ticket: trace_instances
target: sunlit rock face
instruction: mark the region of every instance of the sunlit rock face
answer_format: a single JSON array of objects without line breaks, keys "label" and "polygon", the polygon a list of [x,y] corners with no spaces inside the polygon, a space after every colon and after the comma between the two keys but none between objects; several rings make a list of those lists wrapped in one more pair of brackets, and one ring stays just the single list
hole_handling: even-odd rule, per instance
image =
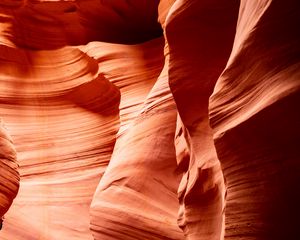
[{"label": "sunlit rock face", "polygon": [[[110,158],[119,124],[119,109],[120,91],[102,75],[98,73],[98,62],[79,50],[66,47],[61,49],[50,51],[34,51],[6,48],[2,56],[7,61],[2,65],[1,78],[1,111],[15,145],[20,165],[21,182],[19,194],[11,211],[7,216],[3,233],[7,239],[30,239],[39,238],[56,239],[60,237],[78,239],[89,239],[89,217],[88,212],[90,200],[96,186]],[[82,217],[70,223],[70,219],[76,219],[76,212],[83,212]],[[72,228],[82,229],[79,233],[69,233]]]},{"label": "sunlit rock face", "polygon": [[158,78],[158,79],[141,106],[138,114],[130,123],[130,127],[119,136],[113,154],[113,156],[97,189],[91,207],[91,229],[95,239],[183,239],[183,234],[177,225],[176,220],[178,207],[177,190],[181,174],[176,171],[177,166],[176,161],[175,150],[173,142],[175,130],[176,108],[168,85],[167,64]]},{"label": "sunlit rock face", "polygon": [[[81,27],[81,22],[66,18],[65,10],[70,2],[39,2],[29,1],[21,5],[1,4],[1,13],[3,17],[1,24],[1,63],[0,82],[1,116],[6,123],[7,131],[11,134],[18,156],[20,167],[21,185],[18,197],[9,212],[5,215],[4,226],[0,234],[2,239],[94,239],[90,229],[90,217],[89,210],[94,192],[111,157],[117,133],[121,134],[129,125],[130,120],[137,115],[141,105],[157,79],[163,66],[163,38],[138,45],[126,45],[97,42],[71,47],[67,45],[82,44],[87,36]],[[13,199],[13,188],[10,193],[4,192],[6,198],[10,199],[1,202],[6,209],[2,212],[1,216],[6,212]],[[11,176],[4,183],[14,182],[15,178]],[[63,22],[69,22],[67,28]],[[69,36],[70,31],[75,34]]]},{"label": "sunlit rock face", "polygon": [[80,0],[61,1],[57,0],[5,0],[0,2],[0,116],[5,125],[0,127],[1,153],[0,216],[5,215],[3,228],[0,233],[0,239],[8,240],[63,239],[69,240],[184,239],[194,240],[247,239],[297,239],[300,194],[297,185],[300,180],[299,149],[299,87],[300,63],[299,3],[295,0],[243,0],[239,1],[203,0],[120,1]]}]

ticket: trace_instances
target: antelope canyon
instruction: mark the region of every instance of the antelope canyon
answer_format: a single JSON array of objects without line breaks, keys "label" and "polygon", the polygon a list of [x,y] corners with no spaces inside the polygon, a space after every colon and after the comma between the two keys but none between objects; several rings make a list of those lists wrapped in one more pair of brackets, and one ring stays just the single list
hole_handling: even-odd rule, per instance
[{"label": "antelope canyon", "polygon": [[179,0],[0,0],[0,240],[239,240],[299,240],[300,212],[300,7],[299,0]]}]

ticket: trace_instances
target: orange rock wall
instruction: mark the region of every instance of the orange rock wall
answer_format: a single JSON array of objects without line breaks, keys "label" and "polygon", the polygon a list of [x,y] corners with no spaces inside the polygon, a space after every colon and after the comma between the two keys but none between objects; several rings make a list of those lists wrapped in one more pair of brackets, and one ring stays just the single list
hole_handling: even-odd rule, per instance
[{"label": "orange rock wall", "polygon": [[1,126],[0,216],[5,215],[0,238],[5,240],[64,239],[68,240],[161,239],[217,240],[222,239],[297,239],[300,194],[297,185],[300,180],[299,149],[299,85],[300,62],[299,3],[295,0],[251,0],[232,1],[214,0],[108,1],[94,0],[52,1],[32,0],[5,0],[0,2],[0,116],[6,127]]},{"label": "orange rock wall", "polygon": [[0,167],[1,165],[0,176],[1,181],[0,190],[0,211],[1,217],[7,212],[18,192],[20,179],[18,170],[17,155],[10,136],[8,135],[7,130],[1,119],[0,126],[0,144],[1,148],[0,155]]}]

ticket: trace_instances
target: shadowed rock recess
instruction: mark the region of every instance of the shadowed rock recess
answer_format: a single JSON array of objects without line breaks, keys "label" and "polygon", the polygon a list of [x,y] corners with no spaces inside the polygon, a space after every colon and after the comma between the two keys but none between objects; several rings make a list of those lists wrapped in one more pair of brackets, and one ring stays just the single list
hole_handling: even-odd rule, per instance
[{"label": "shadowed rock recess", "polygon": [[292,240],[299,239],[300,213],[300,5],[298,0],[88,0],[0,0],[0,216],[3,220],[0,240],[250,240]]}]

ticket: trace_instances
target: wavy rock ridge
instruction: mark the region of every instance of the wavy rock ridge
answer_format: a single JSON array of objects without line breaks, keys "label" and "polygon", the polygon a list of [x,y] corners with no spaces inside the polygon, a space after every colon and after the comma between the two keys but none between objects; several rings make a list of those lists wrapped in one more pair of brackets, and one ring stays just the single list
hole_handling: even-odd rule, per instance
[{"label": "wavy rock ridge", "polygon": [[0,126],[0,132],[1,160],[0,165],[1,163],[1,173],[0,178],[1,176],[0,205],[0,213],[2,217],[8,210],[17,194],[19,187],[19,183],[20,179],[18,169],[17,159],[16,152],[14,147],[10,136],[8,135],[3,123],[1,119]]},{"label": "wavy rock ridge", "polygon": [[1,154],[0,215],[5,217],[0,237],[5,240],[64,239],[68,240],[159,239],[219,240],[224,239],[297,239],[300,193],[297,186],[300,181],[299,146],[300,115],[298,110],[300,82],[300,34],[298,27],[300,20],[299,3],[295,0],[243,0],[239,1],[205,0],[118,1],[86,0],[63,1],[59,0],[5,0],[0,3],[0,113],[6,127],[0,126]]}]

